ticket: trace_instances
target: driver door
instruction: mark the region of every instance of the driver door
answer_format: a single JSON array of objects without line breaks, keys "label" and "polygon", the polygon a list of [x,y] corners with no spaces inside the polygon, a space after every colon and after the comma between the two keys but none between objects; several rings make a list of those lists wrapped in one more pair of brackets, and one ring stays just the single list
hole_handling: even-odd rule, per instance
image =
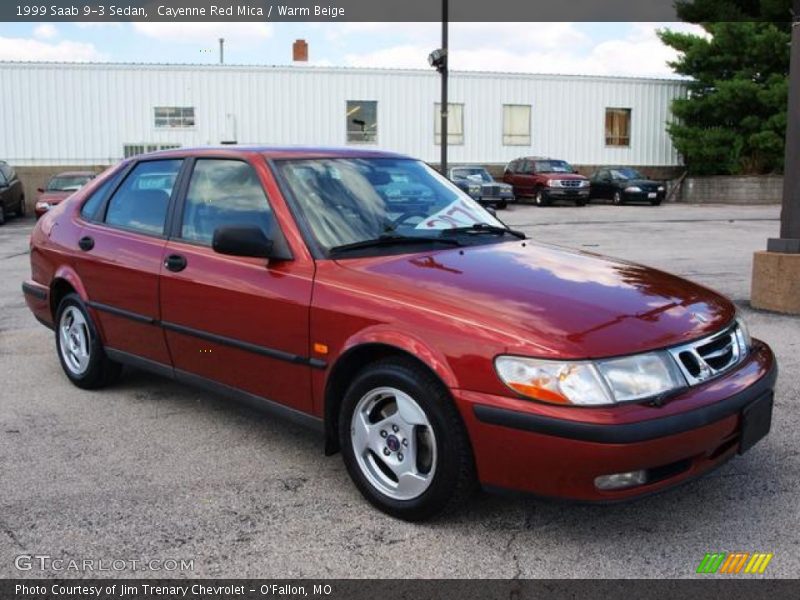
[{"label": "driver door", "polygon": [[258,225],[270,240],[281,234],[262,183],[266,166],[229,158],[197,158],[191,168],[191,174],[171,237],[166,246],[160,289],[162,321],[177,377],[221,384],[306,412],[311,412],[309,344],[309,313],[313,276],[313,263],[289,260],[269,262],[265,259],[222,255],[211,248],[214,230],[221,226]]}]

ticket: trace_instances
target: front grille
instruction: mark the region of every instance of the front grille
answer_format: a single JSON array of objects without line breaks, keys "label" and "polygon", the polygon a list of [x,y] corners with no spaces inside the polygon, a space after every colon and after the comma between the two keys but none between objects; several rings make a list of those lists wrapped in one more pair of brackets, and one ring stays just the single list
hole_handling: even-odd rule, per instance
[{"label": "front grille", "polygon": [[484,185],[482,189],[482,194],[485,196],[489,196],[493,197],[495,196],[499,196],[500,190],[499,186],[493,185]]},{"label": "front grille", "polygon": [[720,332],[697,341],[674,348],[670,351],[690,385],[694,385],[723,374],[732,368],[744,358],[746,351],[743,334],[739,330],[738,325],[734,325]]},{"label": "front grille", "polygon": [[567,180],[561,180],[561,186],[567,188],[576,188],[581,187],[581,180],[574,179],[571,179]]}]

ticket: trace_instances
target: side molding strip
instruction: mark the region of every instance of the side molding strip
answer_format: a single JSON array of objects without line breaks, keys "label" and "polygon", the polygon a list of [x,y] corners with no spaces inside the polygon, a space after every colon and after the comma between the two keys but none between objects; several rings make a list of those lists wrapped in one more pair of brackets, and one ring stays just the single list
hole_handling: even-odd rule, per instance
[{"label": "side molding strip", "polygon": [[143,315],[98,302],[90,301],[86,303],[94,309],[142,323],[162,327],[164,329],[257,354],[295,364],[309,366],[316,369],[327,369],[327,363],[319,359],[305,357],[275,349],[250,343],[173,323],[159,320]]}]

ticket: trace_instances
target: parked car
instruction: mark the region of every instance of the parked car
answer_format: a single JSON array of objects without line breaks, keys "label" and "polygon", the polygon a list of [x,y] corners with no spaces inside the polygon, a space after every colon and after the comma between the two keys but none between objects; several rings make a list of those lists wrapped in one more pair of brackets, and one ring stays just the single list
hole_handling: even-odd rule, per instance
[{"label": "parked car", "polygon": [[628,167],[608,167],[595,171],[591,176],[591,198],[611,199],[614,204],[619,205],[629,202],[648,202],[654,206],[659,205],[664,200],[666,193],[665,183],[648,179],[635,169]]},{"label": "parked car", "polygon": [[578,206],[584,206],[589,198],[590,184],[587,178],[577,173],[566,161],[555,159],[536,157],[523,157],[510,162],[505,168],[503,181],[512,185],[514,194],[517,198],[524,197],[533,197],[537,206],[547,206],[557,200],[566,200],[574,203]]},{"label": "parked car", "polygon": [[25,201],[24,188],[14,169],[6,161],[0,161],[0,225],[4,224],[6,219],[12,214],[21,217],[25,215],[26,208]]},{"label": "parked car", "polygon": [[37,190],[39,194],[34,208],[37,219],[87,183],[97,175],[93,172],[74,171],[76,172],[65,172],[57,174],[50,178],[45,188],[40,188]]},{"label": "parked car", "polygon": [[[22,284],[25,300],[37,319],[54,330],[56,352],[66,377],[80,388],[97,389],[116,380],[123,364],[141,368],[269,409],[321,431],[328,455],[341,450],[348,473],[366,499],[391,515],[414,521],[462,504],[475,485],[590,501],[622,500],[662,490],[703,474],[752,446],[769,431],[777,364],[769,346],[750,337],[733,303],[712,290],[648,267],[536,242],[507,227],[442,176],[418,160],[378,151],[224,147],[166,151],[128,159],[87,185],[38,220],[31,237],[32,277]],[[395,208],[383,198],[383,188],[403,178],[428,188],[427,200]],[[156,172],[172,189],[149,186]]]},{"label": "parked car", "polygon": [[497,182],[483,166],[462,166],[449,169],[448,178],[467,194],[482,205],[487,205],[502,209],[506,208],[508,203],[514,200],[513,187],[509,184]]}]

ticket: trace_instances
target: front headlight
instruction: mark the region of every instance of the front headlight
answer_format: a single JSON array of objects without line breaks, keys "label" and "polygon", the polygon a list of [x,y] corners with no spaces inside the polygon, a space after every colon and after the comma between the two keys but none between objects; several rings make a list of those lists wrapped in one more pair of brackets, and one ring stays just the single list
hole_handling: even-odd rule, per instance
[{"label": "front headlight", "polygon": [[51,208],[51,204],[47,202],[37,202],[36,204],[36,208],[40,210],[48,210]]},{"label": "front headlight", "polygon": [[590,186],[590,181],[588,180],[581,180],[580,182],[580,186],[581,188],[585,188]]},{"label": "front headlight", "polygon": [[657,191],[661,192],[665,191],[665,186],[661,185],[659,187],[658,185]]},{"label": "front headlight", "polygon": [[641,188],[638,186],[629,186],[624,189],[625,192],[630,193],[638,193],[642,192]]},{"label": "front headlight", "polygon": [[561,184],[560,180],[556,180],[552,179],[546,182],[547,187],[559,187],[562,185]]},{"label": "front headlight", "polygon": [[672,359],[665,352],[654,352],[634,356],[598,361],[588,361],[562,362],[511,356],[499,356],[495,361],[496,370],[501,380],[519,394],[548,403],[588,406],[607,405],[659,396],[685,386],[686,382]]},{"label": "front headlight", "polygon": [[739,346],[740,352],[743,356],[749,352],[752,345],[752,340],[748,326],[742,316],[737,316],[736,320],[737,324],[736,333],[737,342]]},{"label": "front headlight", "polygon": [[471,185],[468,187],[468,191],[469,195],[474,196],[480,195],[481,191],[481,186],[479,185]]}]

